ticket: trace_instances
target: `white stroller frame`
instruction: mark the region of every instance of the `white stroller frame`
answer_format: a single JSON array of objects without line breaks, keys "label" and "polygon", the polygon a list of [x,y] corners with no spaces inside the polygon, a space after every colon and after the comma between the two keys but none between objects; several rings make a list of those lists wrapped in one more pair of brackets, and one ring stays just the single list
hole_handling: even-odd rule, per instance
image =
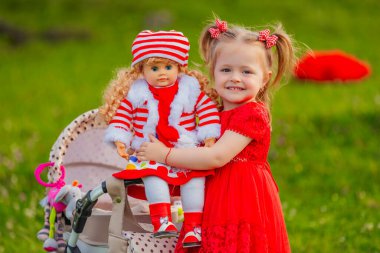
[{"label": "white stroller frame", "polygon": [[[49,161],[55,164],[48,170],[53,172],[63,164],[66,170],[66,177],[65,181],[70,182],[78,179],[83,186],[82,190],[87,192],[83,198],[77,201],[72,224],[72,228],[65,251],[69,253],[105,253],[108,249],[108,253],[139,252],[131,247],[133,236],[149,233],[146,237],[150,237],[154,244],[159,244],[161,239],[152,238],[152,227],[148,213],[133,213],[130,204],[137,206],[142,200],[127,197],[128,186],[132,184],[142,184],[142,179],[127,181],[114,178],[112,174],[125,168],[127,161],[119,156],[113,147],[103,142],[104,131],[107,125],[98,115],[98,110],[94,109],[81,115],[71,122],[62,132],[51,149]],[[177,238],[166,238],[167,243],[174,248]],[[108,234],[98,235],[102,233],[98,227],[103,228],[108,225]],[[132,235],[126,236],[126,231],[131,231]],[[103,210],[102,207],[106,207],[112,211]],[[106,192],[112,199],[107,199]]]}]

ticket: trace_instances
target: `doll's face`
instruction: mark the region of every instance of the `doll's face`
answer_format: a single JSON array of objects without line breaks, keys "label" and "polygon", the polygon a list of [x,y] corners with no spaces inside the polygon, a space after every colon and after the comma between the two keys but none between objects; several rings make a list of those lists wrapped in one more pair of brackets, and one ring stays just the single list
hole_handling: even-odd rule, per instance
[{"label": "doll's face", "polygon": [[144,64],[142,69],[143,75],[145,79],[148,83],[154,87],[163,87],[171,85],[175,82],[178,76],[179,69],[177,64],[170,63],[166,62],[155,62],[157,63],[148,64]]}]

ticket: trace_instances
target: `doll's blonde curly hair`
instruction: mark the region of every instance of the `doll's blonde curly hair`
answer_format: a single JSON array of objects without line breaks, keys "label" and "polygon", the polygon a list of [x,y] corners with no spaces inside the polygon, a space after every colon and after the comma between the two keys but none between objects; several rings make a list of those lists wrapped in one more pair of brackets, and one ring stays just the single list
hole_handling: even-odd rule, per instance
[{"label": "doll's blonde curly hair", "polygon": [[131,86],[138,78],[143,78],[142,73],[143,65],[146,64],[151,65],[159,63],[170,64],[178,66],[179,70],[179,77],[182,73],[196,78],[199,82],[201,91],[205,92],[212,100],[216,102],[218,98],[218,96],[216,92],[213,88],[209,87],[209,81],[207,77],[197,70],[190,70],[185,66],[180,66],[178,63],[168,59],[156,57],[152,57],[144,60],[140,62],[129,68],[125,68],[118,70],[116,77],[112,80],[110,82],[104,92],[103,99],[103,105],[99,109],[100,114],[101,114],[107,123],[109,123],[115,114],[117,109],[120,105],[122,100],[126,97]]}]

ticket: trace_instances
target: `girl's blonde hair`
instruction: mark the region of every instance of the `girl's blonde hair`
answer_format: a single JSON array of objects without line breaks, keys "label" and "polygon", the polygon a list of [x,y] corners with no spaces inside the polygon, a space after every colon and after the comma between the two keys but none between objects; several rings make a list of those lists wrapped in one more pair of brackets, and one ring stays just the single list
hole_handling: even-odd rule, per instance
[{"label": "girl's blonde hair", "polygon": [[[264,103],[269,110],[270,106],[271,94],[270,90],[279,84],[284,75],[291,73],[291,71],[296,61],[295,52],[291,36],[286,33],[281,24],[271,26],[273,32],[272,35],[276,35],[278,38],[276,45],[276,54],[270,48],[266,50],[267,61],[269,69],[275,73],[265,87],[261,89],[257,95],[256,100]],[[242,42],[253,45],[261,45],[265,48],[265,44],[258,41],[259,32],[248,28],[234,25],[229,25],[229,27],[225,32],[221,32],[218,38],[212,38],[209,29],[212,28],[217,28],[214,23],[206,26],[202,32],[199,43],[201,56],[209,70],[211,79],[214,80],[214,70],[216,61],[223,47],[224,43]]]},{"label": "girl's blonde hair", "polygon": [[195,77],[199,81],[200,89],[208,95],[212,99],[216,102],[217,96],[216,92],[212,89],[208,87],[209,82],[207,77],[200,72],[196,70],[190,70],[185,66],[181,66],[176,62],[169,59],[163,58],[153,57],[144,60],[134,65],[133,67],[120,69],[117,73],[116,77],[112,80],[110,82],[104,93],[103,98],[103,105],[99,109],[100,114],[101,114],[107,123],[109,123],[115,114],[117,109],[120,105],[122,100],[126,97],[130,88],[134,81],[140,78],[143,78],[142,74],[143,64],[152,65],[159,63],[171,64],[179,67],[179,75],[184,74]]}]

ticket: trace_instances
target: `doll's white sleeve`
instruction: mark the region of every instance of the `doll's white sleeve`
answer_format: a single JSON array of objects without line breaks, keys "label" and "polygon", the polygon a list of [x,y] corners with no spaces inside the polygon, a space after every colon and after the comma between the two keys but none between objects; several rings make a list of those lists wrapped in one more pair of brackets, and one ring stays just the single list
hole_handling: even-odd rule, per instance
[{"label": "doll's white sleeve", "polygon": [[133,135],[131,130],[132,126],[132,117],[133,107],[130,101],[129,102],[125,97],[122,101],[105,132],[104,141],[107,143],[113,144],[114,142],[119,141],[123,143],[129,148],[133,137]]},{"label": "doll's white sleeve", "polygon": [[198,117],[199,121],[197,127],[197,137],[199,141],[202,141],[209,138],[219,138],[221,129],[220,124],[220,118],[218,110],[216,105],[205,93],[201,92],[196,105],[196,113]]}]

